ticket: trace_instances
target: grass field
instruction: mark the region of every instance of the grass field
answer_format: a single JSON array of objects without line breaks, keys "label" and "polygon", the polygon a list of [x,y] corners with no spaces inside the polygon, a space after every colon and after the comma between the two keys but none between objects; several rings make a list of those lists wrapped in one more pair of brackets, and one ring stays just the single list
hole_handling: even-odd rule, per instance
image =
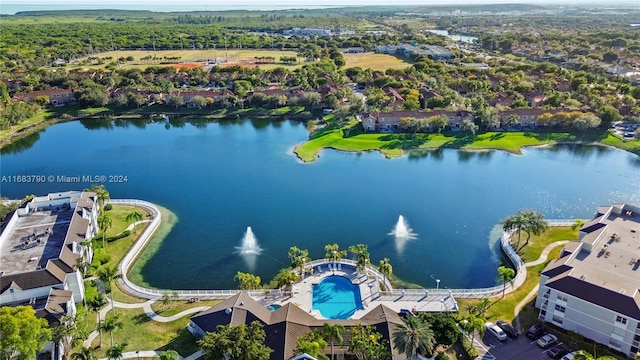
[{"label": "grass field", "polygon": [[[256,57],[274,57],[276,64],[256,64],[261,67],[268,66],[282,66],[285,64],[280,63],[280,58],[284,56],[290,57],[291,56],[296,57],[297,53],[294,51],[290,51],[251,49],[229,49],[225,51],[224,49],[187,49],[183,50],[159,50],[154,52],[153,50],[127,50],[109,51],[92,55],[92,57],[105,58],[113,58],[109,61],[114,61],[119,58],[133,57],[134,61],[128,62],[122,66],[129,67],[139,66],[143,67],[157,65],[161,65],[160,61],[166,62],[163,60],[159,60],[155,61],[151,60],[143,61],[139,59],[149,56],[162,59],[167,58],[178,58],[174,63],[193,62],[201,62],[209,60],[226,58],[231,62],[237,63],[239,58],[243,62]],[[69,67],[83,66],[82,62],[88,58],[84,57],[69,65]]]},{"label": "grass field", "polygon": [[[527,268],[527,277],[523,285],[513,292],[508,294],[503,298],[500,296],[489,299],[494,303],[485,314],[485,318],[490,321],[501,319],[511,322],[514,318],[514,311],[515,307],[539,282],[539,274],[544,268],[548,262],[558,257],[563,246],[559,246],[550,253],[546,262],[539,265]],[[525,262],[535,260],[539,257],[543,249],[548,245],[556,241],[569,240],[577,240],[578,236],[577,230],[572,230],[571,227],[550,227],[547,231],[538,236],[532,236],[528,245],[522,250],[521,257]],[[535,322],[537,315],[537,310],[531,305],[524,309],[520,314],[521,324],[525,327]],[[467,316],[466,306],[477,304],[479,300],[465,299],[458,299],[459,304],[462,316]]]},{"label": "grass field", "polygon": [[401,156],[405,151],[420,150],[433,150],[443,148],[448,148],[468,150],[502,150],[521,155],[523,147],[562,143],[601,143],[630,151],[640,155],[640,140],[622,140],[610,134],[595,133],[575,134],[563,132],[554,133],[548,132],[487,132],[472,136],[466,133],[460,132],[440,134],[409,134],[397,133],[391,134],[369,133],[363,133],[359,125],[352,125],[352,130],[349,135],[345,135],[345,129],[327,129],[319,131],[311,136],[310,140],[296,147],[294,151],[301,160],[305,162],[314,161],[322,149],[329,148],[344,151],[367,151],[378,150],[388,157],[394,157]]},{"label": "grass field", "polygon": [[377,70],[384,71],[388,69],[403,69],[411,65],[412,62],[392,55],[368,53],[362,54],[344,54],[344,58],[346,63],[344,67],[346,68],[359,67],[363,69],[369,68],[373,70]]}]

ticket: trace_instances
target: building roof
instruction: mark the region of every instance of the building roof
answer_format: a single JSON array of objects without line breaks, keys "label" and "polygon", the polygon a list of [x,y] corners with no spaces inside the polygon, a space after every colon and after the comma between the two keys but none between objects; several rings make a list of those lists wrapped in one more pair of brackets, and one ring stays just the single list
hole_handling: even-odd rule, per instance
[{"label": "building roof", "polygon": [[582,241],[565,248],[560,259],[549,263],[541,274],[548,277],[544,285],[640,321],[640,240],[640,208],[624,204],[619,204],[604,208],[599,208],[593,220],[585,224],[580,231]]},{"label": "building roof", "polygon": [[84,215],[94,207],[96,199],[96,194],[91,192],[63,192],[36,197],[24,207],[14,213],[13,227],[6,228],[2,234],[2,242],[0,246],[0,294],[11,288],[24,290],[60,284],[64,283],[67,273],[75,272],[75,263],[81,254],[74,253],[75,246],[86,239],[86,233],[90,223]]},{"label": "building roof", "polygon": [[[204,331],[209,332],[215,331],[218,325],[228,325],[249,324],[254,321],[259,321],[263,324],[266,335],[265,344],[272,349],[271,359],[288,359],[294,356],[294,350],[298,345],[297,340],[311,330],[322,327],[326,323],[338,323],[346,327],[353,326],[358,324],[371,325],[386,338],[390,340],[392,332],[396,325],[402,323],[400,316],[392,310],[382,304],[372,308],[369,312],[359,319],[333,320],[317,319],[293,303],[287,303],[273,313],[243,292],[241,292],[192,317],[191,321]],[[390,349],[395,356],[398,350]]]}]

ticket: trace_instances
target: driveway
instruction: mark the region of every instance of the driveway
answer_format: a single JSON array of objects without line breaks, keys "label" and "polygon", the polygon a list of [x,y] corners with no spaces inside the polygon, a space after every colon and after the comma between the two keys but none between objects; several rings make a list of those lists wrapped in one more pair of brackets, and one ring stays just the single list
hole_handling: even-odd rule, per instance
[{"label": "driveway", "polygon": [[481,339],[476,334],[476,346],[480,353],[479,359],[488,360],[511,360],[515,359],[522,360],[552,360],[546,353],[547,349],[543,349],[537,345],[535,340],[531,340],[524,335],[520,335],[515,339],[508,338],[507,340],[501,342],[488,334]]}]

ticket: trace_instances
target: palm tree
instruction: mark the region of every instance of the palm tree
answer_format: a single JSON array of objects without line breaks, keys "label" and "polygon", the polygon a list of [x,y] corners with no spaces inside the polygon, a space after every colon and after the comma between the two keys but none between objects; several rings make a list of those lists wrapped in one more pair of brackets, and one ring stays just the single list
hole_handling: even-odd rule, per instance
[{"label": "palm tree", "polygon": [[280,288],[285,287],[288,291],[294,283],[300,280],[300,278],[295,272],[290,269],[285,268],[278,273],[275,278],[276,283],[276,287]]},{"label": "palm tree", "polygon": [[334,324],[324,323],[323,326],[322,332],[325,339],[330,342],[331,350],[331,358],[334,359],[334,343],[336,342],[341,345],[344,341],[342,335],[345,330],[344,326],[338,324]]},{"label": "palm tree", "polygon": [[336,243],[332,244],[329,244],[325,245],[324,250],[325,248],[325,259],[330,260],[334,260],[336,261],[343,258],[347,256],[347,251],[345,250],[339,250],[339,245]]},{"label": "palm tree", "polygon": [[88,191],[96,193],[96,194],[100,208],[102,208],[106,200],[110,199],[110,195],[104,185],[92,185],[90,189],[85,189],[85,191]]},{"label": "palm tree", "polygon": [[481,337],[483,337],[485,329],[484,326],[485,320],[472,314],[469,315],[469,316],[462,324],[463,329],[469,334],[470,338],[473,339],[476,330],[478,331]]},{"label": "palm tree", "polygon": [[236,275],[234,276],[234,280],[239,282],[238,286],[240,290],[254,290],[260,288],[261,278],[253,274],[245,273],[238,271]]},{"label": "palm tree", "polygon": [[400,354],[406,354],[407,358],[412,358],[418,354],[425,355],[431,355],[436,345],[435,336],[428,323],[421,321],[418,317],[411,316],[403,318],[403,323],[397,326],[392,335],[394,348],[399,350]]},{"label": "palm tree", "polygon": [[95,349],[90,347],[86,347],[82,346],[77,352],[71,355],[71,359],[74,360],[98,360],[98,358],[95,354]]},{"label": "palm tree", "polygon": [[139,211],[135,210],[134,210],[126,216],[126,221],[129,222],[133,222],[133,226],[134,234],[136,231],[136,223],[140,221],[142,221],[143,217],[141,213]]},{"label": "palm tree", "polygon": [[531,234],[538,235],[547,230],[548,225],[541,213],[533,210],[519,210],[516,215],[509,216],[501,222],[504,231],[517,231],[518,235],[518,239],[514,250],[517,252],[521,250],[520,244],[521,238],[521,232],[524,231],[527,233],[526,243],[521,246],[524,247],[528,244]]},{"label": "palm tree", "polygon": [[82,333],[78,326],[78,320],[77,316],[70,316],[64,315],[60,320],[60,324],[52,328],[52,341],[57,344],[61,344],[63,354],[63,358],[67,359],[71,351],[82,339]]},{"label": "palm tree", "polygon": [[360,272],[365,269],[368,262],[370,258],[368,250],[367,245],[363,244],[357,244],[349,247],[349,251],[356,256],[357,260],[357,267]]},{"label": "palm tree", "polygon": [[102,233],[102,245],[106,252],[105,242],[105,238],[107,229],[111,228],[112,224],[112,220],[107,213],[101,213],[97,218],[98,227]]},{"label": "palm tree", "polygon": [[108,349],[106,355],[107,353],[107,358],[111,360],[119,360],[123,358],[124,349],[127,345],[127,343],[120,343],[122,344],[117,344]]},{"label": "palm tree", "polygon": [[[101,322],[100,313],[101,308],[105,306],[107,304],[107,300],[104,297],[102,293],[97,293],[95,297],[87,303],[87,305],[90,311],[95,312],[97,313],[98,317],[98,324],[102,323]],[[100,343],[99,347],[102,347],[102,332],[100,328],[98,328],[100,336]]]},{"label": "palm tree", "polygon": [[111,301],[113,313],[114,317],[116,315],[114,302],[113,299],[112,282],[122,277],[118,272],[117,268],[105,266],[98,271],[98,276],[101,281],[107,286],[108,284]]},{"label": "palm tree", "polygon": [[511,268],[503,266],[499,266],[498,269],[498,280],[502,281],[503,283],[503,291],[502,296],[504,299],[506,288],[506,284],[512,280],[514,278],[515,274],[515,270]]},{"label": "palm tree", "polygon": [[288,255],[291,261],[291,267],[294,268],[300,267],[300,275],[302,275],[304,270],[303,268],[305,262],[310,260],[309,254],[308,250],[304,249],[300,249],[296,246],[292,246],[289,250]]},{"label": "palm tree", "polygon": [[390,260],[387,258],[383,258],[379,263],[378,269],[381,274],[385,277],[385,283],[386,285],[386,280],[391,276],[393,269],[392,265],[390,264]]},{"label": "palm tree", "polygon": [[112,348],[114,346],[113,341],[113,331],[121,328],[122,326],[122,322],[120,322],[118,317],[117,316],[113,316],[106,319],[100,324],[99,325],[99,329],[103,331],[108,331],[110,334],[110,340]]},{"label": "palm tree", "polygon": [[585,223],[585,221],[581,219],[576,219],[574,223],[571,227],[572,230],[575,231],[578,229],[582,228],[582,227]]},{"label": "palm tree", "polygon": [[91,264],[84,259],[83,257],[76,258],[76,262],[74,267],[75,269],[80,271],[83,278],[85,277],[87,273],[90,268]]}]

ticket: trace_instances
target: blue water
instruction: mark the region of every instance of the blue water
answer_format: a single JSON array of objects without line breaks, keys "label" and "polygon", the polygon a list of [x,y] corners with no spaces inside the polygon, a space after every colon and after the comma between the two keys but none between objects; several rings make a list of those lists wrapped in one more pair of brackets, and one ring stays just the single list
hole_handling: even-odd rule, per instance
[{"label": "blue water", "polygon": [[341,276],[330,276],[323,279],[320,283],[313,286],[312,310],[318,310],[325,318],[332,319],[348,319],[354,314],[356,310],[363,309],[361,295],[358,286],[352,284],[350,280]]},{"label": "blue water", "polygon": [[270,312],[274,312],[280,308],[281,308],[281,305],[277,304],[270,304],[272,305],[268,305],[267,308]]},{"label": "blue water", "polygon": [[[522,209],[538,209],[548,218],[591,217],[599,205],[622,202],[640,205],[640,157],[620,150],[586,146],[527,149],[523,156],[501,152],[471,153],[448,150],[431,153],[421,158],[407,156],[389,160],[375,152],[357,154],[325,150],[317,162],[302,165],[290,151],[293,147],[309,138],[304,124],[289,121],[275,122],[249,120],[197,125],[175,123],[166,128],[164,123],[78,121],[58,124],[3,150],[0,160],[1,176],[40,174],[48,176],[123,175],[129,177],[126,183],[105,183],[113,198],[139,198],[170,208],[180,220],[142,270],[143,279],[153,287],[175,289],[210,289],[237,288],[233,278],[238,271],[255,273],[266,283],[290,263],[286,254],[291,246],[308,249],[312,258],[324,258],[326,244],[338,243],[342,249],[358,243],[367,243],[373,264],[385,257],[390,258],[394,274],[402,279],[428,287],[436,287],[435,277],[443,288],[495,286],[498,266],[505,261],[495,242],[500,232],[492,231],[500,220]],[[0,195],[15,198],[64,190],[89,188],[91,183],[70,184],[55,181],[44,183],[0,183]],[[253,262],[247,261],[237,253],[247,227],[251,226],[262,251]],[[390,234],[400,215],[404,215],[417,237],[398,245]]]}]

